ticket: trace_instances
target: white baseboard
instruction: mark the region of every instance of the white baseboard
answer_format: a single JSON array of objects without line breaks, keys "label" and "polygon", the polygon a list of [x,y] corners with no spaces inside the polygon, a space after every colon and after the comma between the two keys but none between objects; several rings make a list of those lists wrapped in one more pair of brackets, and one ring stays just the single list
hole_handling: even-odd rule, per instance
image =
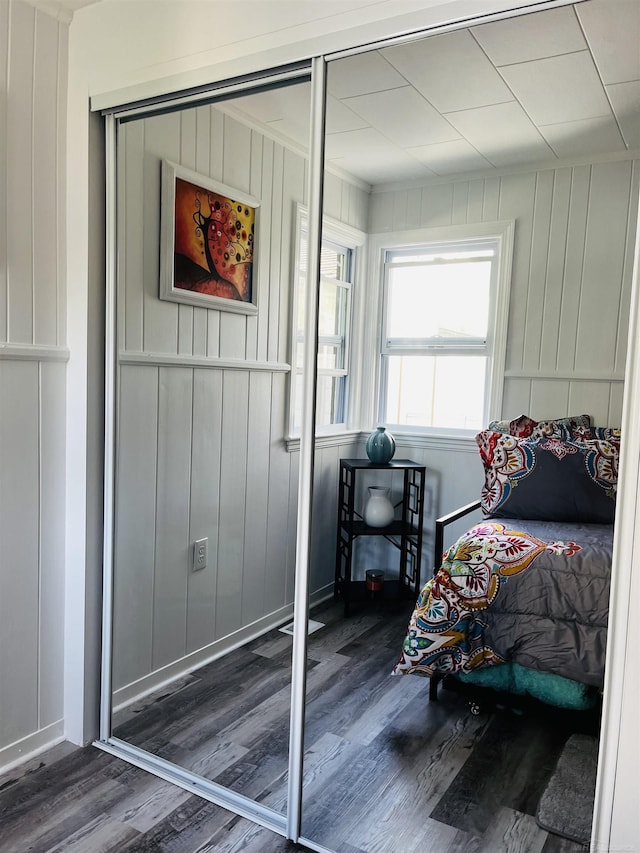
[{"label": "white baseboard", "polygon": [[64,740],[64,720],[59,720],[19,740],[0,749],[0,773],[6,773],[41,753],[51,748]]},{"label": "white baseboard", "polygon": [[[277,628],[291,620],[293,613],[293,602],[232,633],[137,680],[114,691],[113,704],[113,714],[121,711],[131,704],[185,676],[197,669],[229,653],[273,629]],[[327,600],[333,595],[333,583],[324,586],[310,595],[310,606],[314,606]]]}]

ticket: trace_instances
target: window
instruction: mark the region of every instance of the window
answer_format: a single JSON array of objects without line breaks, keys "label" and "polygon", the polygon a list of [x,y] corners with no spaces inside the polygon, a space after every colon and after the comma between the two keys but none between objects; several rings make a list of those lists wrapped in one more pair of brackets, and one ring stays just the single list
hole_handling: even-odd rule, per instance
[{"label": "window", "polygon": [[[316,428],[319,433],[337,431],[346,428],[347,413],[351,308],[356,256],[356,247],[362,243],[361,236],[350,229],[325,219],[323,223],[323,233],[320,263],[320,287],[318,321],[318,351],[316,413]],[[302,383],[304,340],[305,291],[308,251],[308,241],[306,213],[300,209],[298,218],[296,274],[296,291],[294,297],[294,315],[290,434],[299,436],[301,427]]]},{"label": "window", "polygon": [[492,411],[498,411],[502,382],[508,289],[507,262],[501,235],[472,239],[441,240],[385,249],[383,253],[383,306],[379,411],[381,422],[400,427],[442,431],[477,431],[487,423]]}]

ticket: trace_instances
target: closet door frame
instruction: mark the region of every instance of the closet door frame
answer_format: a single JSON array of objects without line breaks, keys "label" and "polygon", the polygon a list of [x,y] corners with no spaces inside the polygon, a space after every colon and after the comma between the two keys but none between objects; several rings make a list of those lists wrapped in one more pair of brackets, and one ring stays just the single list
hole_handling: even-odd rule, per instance
[{"label": "closet door frame", "polygon": [[[289,801],[286,814],[282,814],[230,789],[126,742],[112,735],[112,688],[115,524],[118,375],[117,296],[118,274],[118,132],[122,123],[154,115],[217,102],[242,94],[259,92],[288,83],[307,82],[312,78],[312,61],[306,61],[193,90],[124,105],[103,111],[105,125],[106,217],[105,408],[103,597],[100,721],[99,737],[93,745],[165,780],[284,836],[298,832],[289,814]],[[302,491],[298,517],[303,535],[298,535],[295,629],[301,649],[296,654],[304,662],[306,651],[307,608],[302,603],[308,595],[308,548],[300,547],[300,541],[304,542],[304,530],[310,531],[310,497]],[[302,760],[304,696],[305,685],[304,666],[292,666],[292,693],[290,717],[289,796],[300,786]],[[309,261],[308,282],[319,279],[319,250],[315,259]],[[314,129],[312,116],[311,138],[320,139],[321,131]],[[318,107],[315,112],[322,123],[324,110]],[[306,438],[307,447],[313,448],[313,435]],[[315,361],[311,378],[315,384]],[[312,98],[317,85],[312,81]],[[321,166],[317,166],[314,175],[321,172]],[[315,395],[315,386],[308,393]],[[299,807],[292,813],[299,816]]]}]

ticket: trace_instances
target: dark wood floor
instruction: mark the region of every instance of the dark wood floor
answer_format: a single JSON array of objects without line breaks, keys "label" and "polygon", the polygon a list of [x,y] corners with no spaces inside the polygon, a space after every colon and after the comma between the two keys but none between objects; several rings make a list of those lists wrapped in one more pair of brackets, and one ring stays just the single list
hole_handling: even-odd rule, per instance
[{"label": "dark wood floor", "polygon": [[[303,835],[338,853],[498,853],[576,853],[584,848],[539,829],[535,820],[537,804],[574,723],[556,714],[497,712],[473,717],[462,695],[443,690],[437,703],[428,703],[428,679],[390,676],[404,633],[410,607],[380,603],[356,609],[347,621],[333,603],[312,616],[326,626],[310,636]],[[127,851],[169,853],[282,853],[303,848],[99,750],[61,745],[0,779],[0,850],[4,853],[117,853]],[[115,726],[118,737],[177,762],[280,811],[285,811],[291,638],[277,631],[120,714]]]}]

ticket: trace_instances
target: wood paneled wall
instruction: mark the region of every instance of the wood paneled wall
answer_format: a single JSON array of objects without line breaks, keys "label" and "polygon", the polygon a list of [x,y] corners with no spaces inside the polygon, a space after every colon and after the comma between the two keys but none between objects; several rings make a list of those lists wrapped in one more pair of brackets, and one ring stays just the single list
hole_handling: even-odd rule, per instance
[{"label": "wood paneled wall", "polygon": [[[114,648],[114,686],[119,704],[162,680],[292,612],[297,500],[298,454],[286,451],[291,295],[296,204],[305,202],[307,161],[216,108],[207,106],[121,125],[119,136],[119,231],[120,261],[118,303],[119,361]],[[163,157],[257,197],[261,201],[257,261],[257,317],[177,304],[158,299],[159,260],[160,161]],[[332,580],[334,535],[338,458],[356,452],[351,439],[343,445],[317,451],[316,484],[317,497],[311,589],[320,593]],[[362,230],[366,222],[368,194],[356,186],[329,175],[325,196],[327,214]],[[209,540],[208,568],[195,572],[191,568],[193,541],[205,537]]]},{"label": "wood paneled wall", "polygon": [[463,180],[410,189],[373,193],[368,231],[375,232],[512,219],[516,224],[502,417],[515,417],[524,412],[538,418],[590,412],[598,425],[620,425],[640,162],[625,160],[509,174],[477,180]]},{"label": "wood paneled wall", "polygon": [[0,324],[0,766],[11,764],[35,749],[60,737],[63,731],[63,687],[66,358],[64,262],[64,168],[67,41],[67,26],[25,3],[0,3],[0,158]]}]

